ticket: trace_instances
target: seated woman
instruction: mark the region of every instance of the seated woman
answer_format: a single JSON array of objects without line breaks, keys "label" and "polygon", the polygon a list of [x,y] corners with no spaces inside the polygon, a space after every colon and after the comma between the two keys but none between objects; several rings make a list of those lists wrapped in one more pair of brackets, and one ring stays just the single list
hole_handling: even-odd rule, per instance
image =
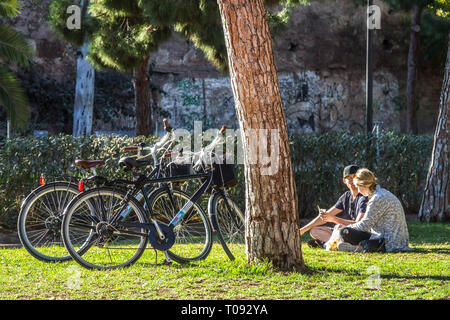
[{"label": "seated woman", "polygon": [[341,229],[340,234],[343,241],[338,246],[338,250],[343,251],[362,251],[360,241],[378,238],[384,239],[385,248],[387,252],[406,251],[411,250],[409,246],[409,237],[404,210],[398,198],[386,189],[380,187],[377,183],[377,179],[370,170],[364,168],[358,170],[354,179],[354,183],[361,194],[368,197],[367,209],[365,215],[361,221]]}]

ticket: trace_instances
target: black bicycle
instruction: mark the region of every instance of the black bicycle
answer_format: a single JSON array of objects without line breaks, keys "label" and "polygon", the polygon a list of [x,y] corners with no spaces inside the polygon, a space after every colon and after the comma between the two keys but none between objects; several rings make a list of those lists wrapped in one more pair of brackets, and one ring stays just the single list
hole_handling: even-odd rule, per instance
[{"label": "black bicycle", "polygon": [[[79,176],[68,177],[66,181],[62,181],[46,182],[46,177],[40,176],[40,186],[33,190],[22,202],[18,218],[17,226],[19,238],[24,248],[34,257],[45,262],[57,262],[66,261],[72,259],[65,248],[62,241],[61,232],[62,215],[64,210],[73,198],[86,190],[86,185],[95,187],[113,185],[117,188],[120,186],[126,187],[124,180],[118,179],[111,181],[104,177],[97,175],[96,169],[106,164],[103,160],[75,160],[75,165],[84,171],[84,176],[80,178]],[[157,155],[157,150],[163,150],[166,154],[175,140],[174,131],[169,125],[166,119],[164,119],[164,127],[167,133],[163,138],[152,147],[136,146],[128,146],[123,148],[124,151],[138,151],[137,156],[128,158],[138,161],[146,150],[150,150],[150,155],[153,151]],[[137,194],[138,201],[142,201],[142,194]]]},{"label": "black bicycle", "polygon": [[[201,207],[197,202],[203,194],[212,188],[216,191],[211,194],[210,208],[215,208],[211,215],[218,231],[221,219],[217,218],[221,211],[217,210],[222,202],[232,210],[237,207],[225,194],[217,191],[229,182],[223,180],[222,164],[213,163],[206,166],[193,166],[198,171],[193,174],[179,175],[172,177],[155,177],[161,168],[158,164],[148,176],[141,175],[135,180],[127,182],[131,187],[128,192],[114,187],[102,187],[91,189],[75,197],[65,209],[61,232],[64,244],[70,255],[82,266],[91,269],[114,269],[128,266],[140,259],[149,242],[153,249],[165,252],[167,257],[182,264],[206,258],[212,248],[212,233],[210,221]],[[181,190],[170,187],[169,183],[180,182],[195,179],[201,179],[201,187],[191,196]],[[201,153],[213,155],[210,151],[220,142],[227,127],[222,127],[218,136],[209,146],[203,149]],[[130,161],[125,159],[120,162],[122,166],[132,169],[145,165],[145,161]],[[150,184],[161,184],[161,187],[148,194],[145,187]],[[140,192],[143,196],[147,209],[134,197]],[[243,215],[235,213],[236,219],[243,225]],[[223,240],[225,233],[217,232]],[[203,157],[199,162],[203,164]]]}]

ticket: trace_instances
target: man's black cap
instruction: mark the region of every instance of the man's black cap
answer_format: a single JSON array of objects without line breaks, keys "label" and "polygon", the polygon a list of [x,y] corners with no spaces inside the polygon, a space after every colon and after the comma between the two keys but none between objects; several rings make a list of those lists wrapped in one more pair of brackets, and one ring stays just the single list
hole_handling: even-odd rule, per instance
[{"label": "man's black cap", "polygon": [[348,165],[350,166],[346,166],[343,171],[343,178],[344,178],[348,176],[356,173],[359,169],[360,168],[356,165]]}]

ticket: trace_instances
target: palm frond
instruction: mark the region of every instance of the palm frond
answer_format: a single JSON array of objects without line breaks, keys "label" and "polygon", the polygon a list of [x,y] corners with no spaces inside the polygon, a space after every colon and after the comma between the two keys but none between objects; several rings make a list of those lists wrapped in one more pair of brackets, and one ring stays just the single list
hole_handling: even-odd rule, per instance
[{"label": "palm frond", "polygon": [[5,17],[14,17],[16,16],[20,13],[19,9],[21,5],[20,4],[18,0],[0,0],[0,16]]},{"label": "palm frond", "polygon": [[0,57],[3,61],[12,62],[16,62],[22,66],[27,66],[30,58],[34,55],[33,49],[24,36],[19,32],[15,30],[8,26],[2,25],[0,23]]},{"label": "palm frond", "polygon": [[8,117],[10,120],[13,129],[24,128],[28,122],[29,116],[29,108],[28,99],[24,90],[15,76],[10,70],[3,66],[0,66],[0,105],[4,107],[7,111]]}]

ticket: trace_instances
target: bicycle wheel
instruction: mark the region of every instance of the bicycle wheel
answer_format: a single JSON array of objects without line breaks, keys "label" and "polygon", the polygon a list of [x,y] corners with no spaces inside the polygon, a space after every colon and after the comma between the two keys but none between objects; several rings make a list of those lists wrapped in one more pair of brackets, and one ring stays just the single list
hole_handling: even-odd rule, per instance
[{"label": "bicycle wheel", "polygon": [[[91,189],[77,196],[68,206],[65,211],[62,223],[62,231],[63,241],[70,255],[81,265],[86,268],[103,270],[127,267],[136,262],[144,252],[147,244],[148,232],[144,225],[147,221],[141,204],[134,198],[125,204],[123,200],[125,196],[124,192],[110,187],[100,187]],[[111,223],[111,218],[118,214],[122,216],[118,222]]]},{"label": "bicycle wheel", "polygon": [[236,255],[240,252],[244,252],[245,238],[245,220],[244,215],[235,202],[221,192],[215,192],[211,197],[208,206],[208,210],[210,215],[210,219],[214,230],[218,233],[219,240],[223,248],[230,259],[230,260],[234,260]]},{"label": "bicycle wheel", "polygon": [[[170,258],[179,263],[187,263],[203,259],[207,257],[212,247],[212,236],[210,224],[202,208],[195,202],[190,210],[186,213],[181,221],[175,226],[173,230],[175,234],[175,243],[167,252]],[[154,214],[154,218],[164,225],[168,225],[183,206],[190,200],[190,196],[182,191],[177,189],[168,189],[163,187],[154,191],[150,196],[149,200]]]},{"label": "bicycle wheel", "polygon": [[53,182],[40,187],[32,191],[22,204],[18,218],[18,226],[17,226],[19,238],[24,248],[34,257],[42,261],[50,262],[66,261],[72,259],[62,243],[61,232],[60,233],[63,212],[65,208],[74,197],[79,194],[77,185],[69,182]]}]

